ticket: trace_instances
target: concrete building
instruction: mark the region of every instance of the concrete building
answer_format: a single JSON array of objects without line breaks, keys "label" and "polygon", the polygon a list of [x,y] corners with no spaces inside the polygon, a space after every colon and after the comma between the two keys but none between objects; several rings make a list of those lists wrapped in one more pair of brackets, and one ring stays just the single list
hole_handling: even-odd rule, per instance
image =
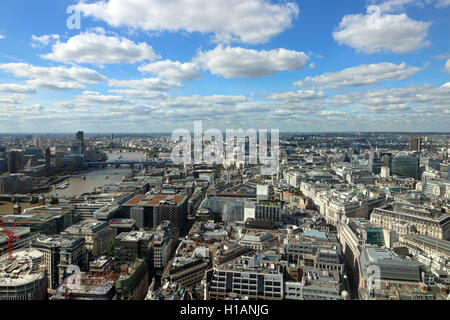
[{"label": "concrete building", "polygon": [[186,232],[189,230],[184,230],[187,217],[187,213],[188,197],[183,195],[138,195],[125,203],[122,207],[123,217],[128,218],[136,219],[136,225],[140,228],[155,228],[160,225],[163,221],[168,220],[181,231],[183,230]]},{"label": "concrete building", "polygon": [[282,300],[284,292],[284,276],[286,265],[280,261],[278,256],[267,254],[258,254],[251,257],[247,256],[243,256],[230,263],[216,267],[211,270],[206,272],[204,282],[206,300],[223,300],[230,297],[234,297],[263,300]]},{"label": "concrete building", "polygon": [[344,288],[344,285],[341,279],[342,275],[337,271],[326,271],[309,267],[297,268],[299,276],[293,279],[291,270],[288,271],[288,277],[285,283],[284,299],[291,300],[343,300],[347,299]]},{"label": "concrete building", "polygon": [[154,257],[154,268],[165,268],[177,244],[179,235],[178,228],[173,225],[173,224],[166,220],[161,223],[158,227],[154,233],[153,251]]},{"label": "concrete building", "polygon": [[114,252],[115,266],[115,270],[119,270],[122,265],[129,265],[134,263],[137,258],[146,259],[147,264],[149,268],[153,266],[153,252],[154,232],[146,231],[132,231],[127,233],[123,232],[116,236],[115,241]]},{"label": "concrete building", "polygon": [[96,257],[101,255],[110,245],[114,241],[116,234],[116,229],[109,227],[109,223],[106,221],[89,221],[74,225],[73,225],[66,229],[62,234],[65,235],[69,235],[80,236],[85,238],[85,245],[88,252],[91,257]]},{"label": "concrete building", "polygon": [[417,259],[417,261],[437,275],[438,278],[441,278],[446,285],[450,285],[450,241],[435,238],[423,235],[412,234],[410,235],[402,236],[399,241],[408,248],[410,253]]},{"label": "concrete building", "polygon": [[116,281],[117,300],[144,300],[147,294],[149,286],[149,278],[148,267],[145,259],[136,259],[134,263],[128,266],[126,270],[126,273],[122,273]]},{"label": "concrete building", "polygon": [[395,202],[376,209],[371,213],[370,221],[387,229],[396,231],[400,235],[405,235],[413,233],[416,233],[446,240],[450,239],[450,216],[438,210],[425,208],[421,206],[395,201]]},{"label": "concrete building", "polygon": [[40,251],[43,255],[43,262],[45,263],[48,273],[48,289],[56,289],[63,281],[66,275],[67,268],[71,265],[75,265],[81,268],[79,270],[87,270],[88,266],[88,258],[85,246],[85,239],[82,237],[60,236],[52,236],[40,235],[32,244],[32,248]]},{"label": "concrete building", "polygon": [[[362,250],[360,259],[359,282],[360,289],[365,287],[368,292],[367,296],[371,295],[372,288],[379,287],[380,289],[384,289],[392,284],[418,285],[420,281],[420,265],[417,261],[401,258],[389,249],[385,248],[364,247]],[[369,279],[373,274],[376,278],[371,285]]]},{"label": "concrete building", "polygon": [[40,251],[33,249],[22,249],[14,252],[12,258],[13,258],[11,262],[9,262],[7,254],[0,257],[0,300],[6,301],[9,300],[47,300],[47,271],[43,259],[43,255]]},{"label": "concrete building", "polygon": [[260,201],[256,202],[250,201],[246,201],[244,207],[244,221],[251,219],[261,221],[270,221],[277,222],[281,221],[281,215],[282,203],[279,201]]},{"label": "concrete building", "polygon": [[[32,242],[37,238],[39,234],[31,233],[30,227],[16,227],[14,234],[18,237],[13,243],[13,250],[17,250],[25,247],[29,247]],[[4,233],[2,229],[0,231],[0,256],[8,252],[8,238]]]},{"label": "concrete building", "polygon": [[283,243],[284,250],[289,263],[294,263],[300,266],[306,266],[326,270],[337,270],[340,272],[345,272],[345,265],[341,249],[336,237],[329,233],[313,230],[311,230],[293,238],[286,238]]}]

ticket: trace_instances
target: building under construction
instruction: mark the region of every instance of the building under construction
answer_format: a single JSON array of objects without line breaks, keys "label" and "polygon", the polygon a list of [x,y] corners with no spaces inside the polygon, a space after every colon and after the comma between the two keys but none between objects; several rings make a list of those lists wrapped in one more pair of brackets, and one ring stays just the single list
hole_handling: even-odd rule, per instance
[{"label": "building under construction", "polygon": [[15,251],[10,258],[8,253],[0,257],[0,300],[47,300],[47,272],[43,258],[43,254],[35,249],[25,249]]},{"label": "building under construction", "polygon": [[116,294],[116,288],[115,283],[119,276],[119,274],[112,272],[82,272],[78,275],[74,275],[65,279],[62,283],[56,290],[55,294],[50,297],[50,300],[112,300]]}]

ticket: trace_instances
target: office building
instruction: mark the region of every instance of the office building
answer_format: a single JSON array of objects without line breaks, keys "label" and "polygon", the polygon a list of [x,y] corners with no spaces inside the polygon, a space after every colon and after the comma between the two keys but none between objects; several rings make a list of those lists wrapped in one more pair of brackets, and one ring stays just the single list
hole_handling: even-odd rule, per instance
[{"label": "office building", "polygon": [[122,205],[123,217],[135,219],[137,227],[142,228],[155,228],[160,225],[163,221],[168,220],[176,227],[181,231],[187,232],[186,228],[188,197],[183,195],[138,195]]},{"label": "office building", "polygon": [[161,223],[158,227],[154,233],[154,240],[153,244],[154,256],[154,268],[165,268],[177,244],[178,238],[179,233],[177,228],[173,224],[166,220]]},{"label": "office building", "polygon": [[367,280],[371,277],[374,271],[379,270],[379,285],[381,289],[385,288],[391,284],[418,284],[420,281],[420,264],[416,261],[402,258],[389,249],[385,248],[365,247],[362,250],[360,260],[360,278],[359,287],[370,288],[370,281]]},{"label": "office building", "polygon": [[392,175],[397,175],[403,177],[413,178],[417,180],[419,179],[419,158],[412,156],[404,155],[401,155],[389,158],[390,170]]},{"label": "office building", "polygon": [[136,259],[134,263],[128,266],[125,273],[122,273],[116,281],[117,300],[144,300],[147,294],[149,286],[149,277],[148,268],[145,259]]},{"label": "office building", "polygon": [[43,262],[45,263],[48,273],[48,289],[56,289],[62,282],[66,275],[67,268],[71,265],[76,265],[82,270],[87,270],[88,264],[88,258],[85,246],[85,239],[81,237],[61,236],[49,236],[41,235],[31,244],[32,248],[40,251],[43,255]]},{"label": "office building", "polygon": [[267,300],[282,300],[284,292],[284,276],[286,264],[279,260],[279,257],[268,254],[258,254],[251,257],[245,256],[239,257],[233,262],[216,267],[205,273],[204,283],[206,300],[223,300],[229,298],[233,298]]},{"label": "office building", "polygon": [[415,136],[410,136],[409,141],[409,151],[420,151],[421,149],[421,145],[422,141],[421,137]]},{"label": "office building", "polygon": [[153,250],[154,232],[146,231],[132,231],[128,233],[123,232],[116,236],[115,241],[114,252],[115,266],[115,270],[119,270],[122,265],[129,265],[134,263],[137,258],[146,259],[147,264],[150,269],[153,265]]},{"label": "office building", "polygon": [[76,139],[80,144],[80,153],[83,154],[85,153],[84,136],[84,132],[82,131],[78,131],[76,134]]},{"label": "office building", "polygon": [[109,227],[109,223],[106,221],[98,221],[94,220],[92,221],[88,221],[78,224],[73,225],[66,229],[62,234],[67,235],[81,236],[85,238],[85,245],[88,252],[91,257],[96,257],[102,255],[104,251],[108,249],[111,244],[114,240],[116,235],[116,229]]},{"label": "office building", "polygon": [[441,239],[448,240],[450,239],[450,215],[443,213],[439,210],[424,207],[419,205],[415,205],[408,203],[402,203],[396,201],[396,202],[374,209],[370,217],[370,221],[386,229],[395,231],[400,235],[407,235],[412,233],[416,233]]}]

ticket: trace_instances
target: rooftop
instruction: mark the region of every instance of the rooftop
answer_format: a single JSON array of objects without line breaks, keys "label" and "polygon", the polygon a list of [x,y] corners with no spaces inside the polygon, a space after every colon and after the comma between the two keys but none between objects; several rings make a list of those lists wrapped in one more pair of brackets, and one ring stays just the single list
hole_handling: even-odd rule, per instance
[{"label": "rooftop", "polygon": [[135,205],[144,206],[156,206],[161,203],[165,202],[164,205],[171,204],[180,205],[187,197],[183,195],[138,195],[133,198],[124,204],[124,206],[137,206]]}]

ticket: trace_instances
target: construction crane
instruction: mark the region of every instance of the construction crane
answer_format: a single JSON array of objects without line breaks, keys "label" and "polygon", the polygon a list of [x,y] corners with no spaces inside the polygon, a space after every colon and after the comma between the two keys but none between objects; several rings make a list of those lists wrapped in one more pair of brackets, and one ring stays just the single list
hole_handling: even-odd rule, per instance
[{"label": "construction crane", "polygon": [[16,228],[16,224],[15,223],[11,231],[8,230],[4,224],[2,219],[0,219],[0,226],[2,227],[3,231],[6,236],[8,240],[8,261],[11,262],[12,260],[13,245],[13,241],[17,240],[20,238],[14,235],[14,233]]}]

